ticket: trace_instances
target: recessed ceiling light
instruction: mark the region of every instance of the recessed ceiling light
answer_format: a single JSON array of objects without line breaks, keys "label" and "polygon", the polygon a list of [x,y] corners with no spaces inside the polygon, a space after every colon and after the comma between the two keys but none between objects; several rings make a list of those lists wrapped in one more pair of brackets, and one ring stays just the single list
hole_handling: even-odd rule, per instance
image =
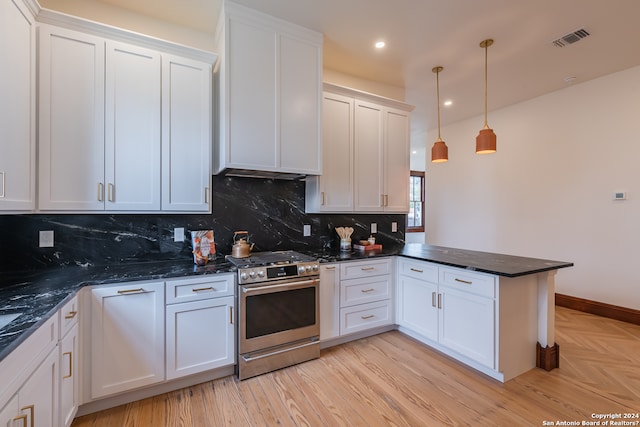
[{"label": "recessed ceiling light", "polygon": [[412,153],[413,154],[417,154],[417,150],[413,150]]},{"label": "recessed ceiling light", "polygon": [[453,102],[450,100],[445,100],[443,104],[445,106],[451,106]]},{"label": "recessed ceiling light", "polygon": [[385,42],[383,41],[378,41],[375,43],[375,47],[378,49],[384,48],[385,46]]}]

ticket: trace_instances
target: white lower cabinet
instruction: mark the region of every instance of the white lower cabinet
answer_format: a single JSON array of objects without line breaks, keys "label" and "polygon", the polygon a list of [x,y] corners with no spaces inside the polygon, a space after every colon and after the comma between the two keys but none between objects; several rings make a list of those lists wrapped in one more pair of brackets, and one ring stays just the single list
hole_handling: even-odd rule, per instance
[{"label": "white lower cabinet", "polygon": [[[186,279],[166,282],[167,301],[166,312],[166,380],[185,376],[228,365],[234,364],[235,356],[234,321],[234,274],[217,275],[202,279]],[[175,301],[189,301],[177,303]]]},{"label": "white lower cabinet", "polygon": [[441,266],[419,260],[400,259],[398,273],[398,309],[397,322],[400,327],[406,329],[491,369],[495,369],[495,317],[494,280],[492,276]]},{"label": "white lower cabinet", "polygon": [[49,319],[11,353],[4,358],[0,364],[0,426],[12,426],[55,427],[59,425],[58,408],[58,393],[59,357],[57,345],[58,341],[58,315]]},{"label": "white lower cabinet", "polygon": [[339,264],[320,264],[320,288],[319,292],[320,304],[320,340],[324,341],[329,339],[338,337],[340,334],[340,315],[339,311],[340,291],[340,268]]},{"label": "white lower cabinet", "polygon": [[91,290],[91,399],[122,392],[163,381],[165,374],[165,309],[165,295],[164,282],[133,282],[114,286],[96,287]]},{"label": "white lower cabinet", "polygon": [[387,325],[393,324],[393,307],[392,300],[393,278],[391,274],[393,269],[392,258],[382,258],[373,260],[346,262],[340,264],[340,335],[345,335]]},{"label": "white lower cabinet", "polygon": [[59,312],[60,320],[59,363],[59,405],[60,427],[69,427],[73,420],[77,411],[79,402],[79,333],[78,329],[79,309],[78,297],[76,296],[63,307]]},{"label": "white lower cabinet", "polygon": [[58,407],[57,403],[58,371],[58,352],[53,349],[40,365],[0,412],[0,425],[13,426],[52,427],[58,426]]}]

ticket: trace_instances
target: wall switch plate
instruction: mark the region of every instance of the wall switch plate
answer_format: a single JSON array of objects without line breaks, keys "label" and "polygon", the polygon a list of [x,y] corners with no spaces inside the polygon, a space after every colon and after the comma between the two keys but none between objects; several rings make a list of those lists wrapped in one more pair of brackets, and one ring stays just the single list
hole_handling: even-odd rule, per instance
[{"label": "wall switch plate", "polygon": [[54,231],[52,230],[47,230],[45,231],[40,231],[39,234],[39,247],[54,247]]},{"label": "wall switch plate", "polygon": [[176,227],[178,228],[174,228],[174,242],[183,242],[185,239],[185,235],[184,228],[180,227]]},{"label": "wall switch plate", "polygon": [[307,224],[303,225],[303,236],[306,237],[310,236],[311,234],[311,226],[310,224]]},{"label": "wall switch plate", "polygon": [[614,200],[626,200],[627,197],[626,192],[615,192],[614,195]]},{"label": "wall switch plate", "polygon": [[373,233],[377,233],[377,223],[371,223],[371,231],[372,235]]},{"label": "wall switch plate", "polygon": [[397,222],[392,222],[391,225],[391,232],[395,232],[399,231],[397,229]]}]

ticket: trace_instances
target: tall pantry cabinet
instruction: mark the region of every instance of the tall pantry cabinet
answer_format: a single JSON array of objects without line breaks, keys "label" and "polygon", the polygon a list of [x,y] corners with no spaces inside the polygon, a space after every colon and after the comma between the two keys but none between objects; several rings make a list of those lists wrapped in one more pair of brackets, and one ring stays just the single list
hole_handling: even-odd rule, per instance
[{"label": "tall pantry cabinet", "polygon": [[0,211],[29,211],[35,208],[35,151],[36,143],[35,122],[36,118],[35,109],[36,104],[35,91],[36,62],[35,57],[35,20],[32,11],[20,0],[3,0],[0,5],[0,77]]}]

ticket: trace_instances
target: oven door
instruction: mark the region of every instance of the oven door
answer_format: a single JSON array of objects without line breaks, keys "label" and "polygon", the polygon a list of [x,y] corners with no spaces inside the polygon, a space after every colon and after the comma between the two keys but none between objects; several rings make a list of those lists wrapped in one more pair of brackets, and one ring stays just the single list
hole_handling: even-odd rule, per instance
[{"label": "oven door", "polygon": [[246,285],[240,287],[239,298],[239,354],[261,350],[307,338],[319,336],[320,331],[319,320],[319,278],[312,279],[292,279],[275,283]]}]

